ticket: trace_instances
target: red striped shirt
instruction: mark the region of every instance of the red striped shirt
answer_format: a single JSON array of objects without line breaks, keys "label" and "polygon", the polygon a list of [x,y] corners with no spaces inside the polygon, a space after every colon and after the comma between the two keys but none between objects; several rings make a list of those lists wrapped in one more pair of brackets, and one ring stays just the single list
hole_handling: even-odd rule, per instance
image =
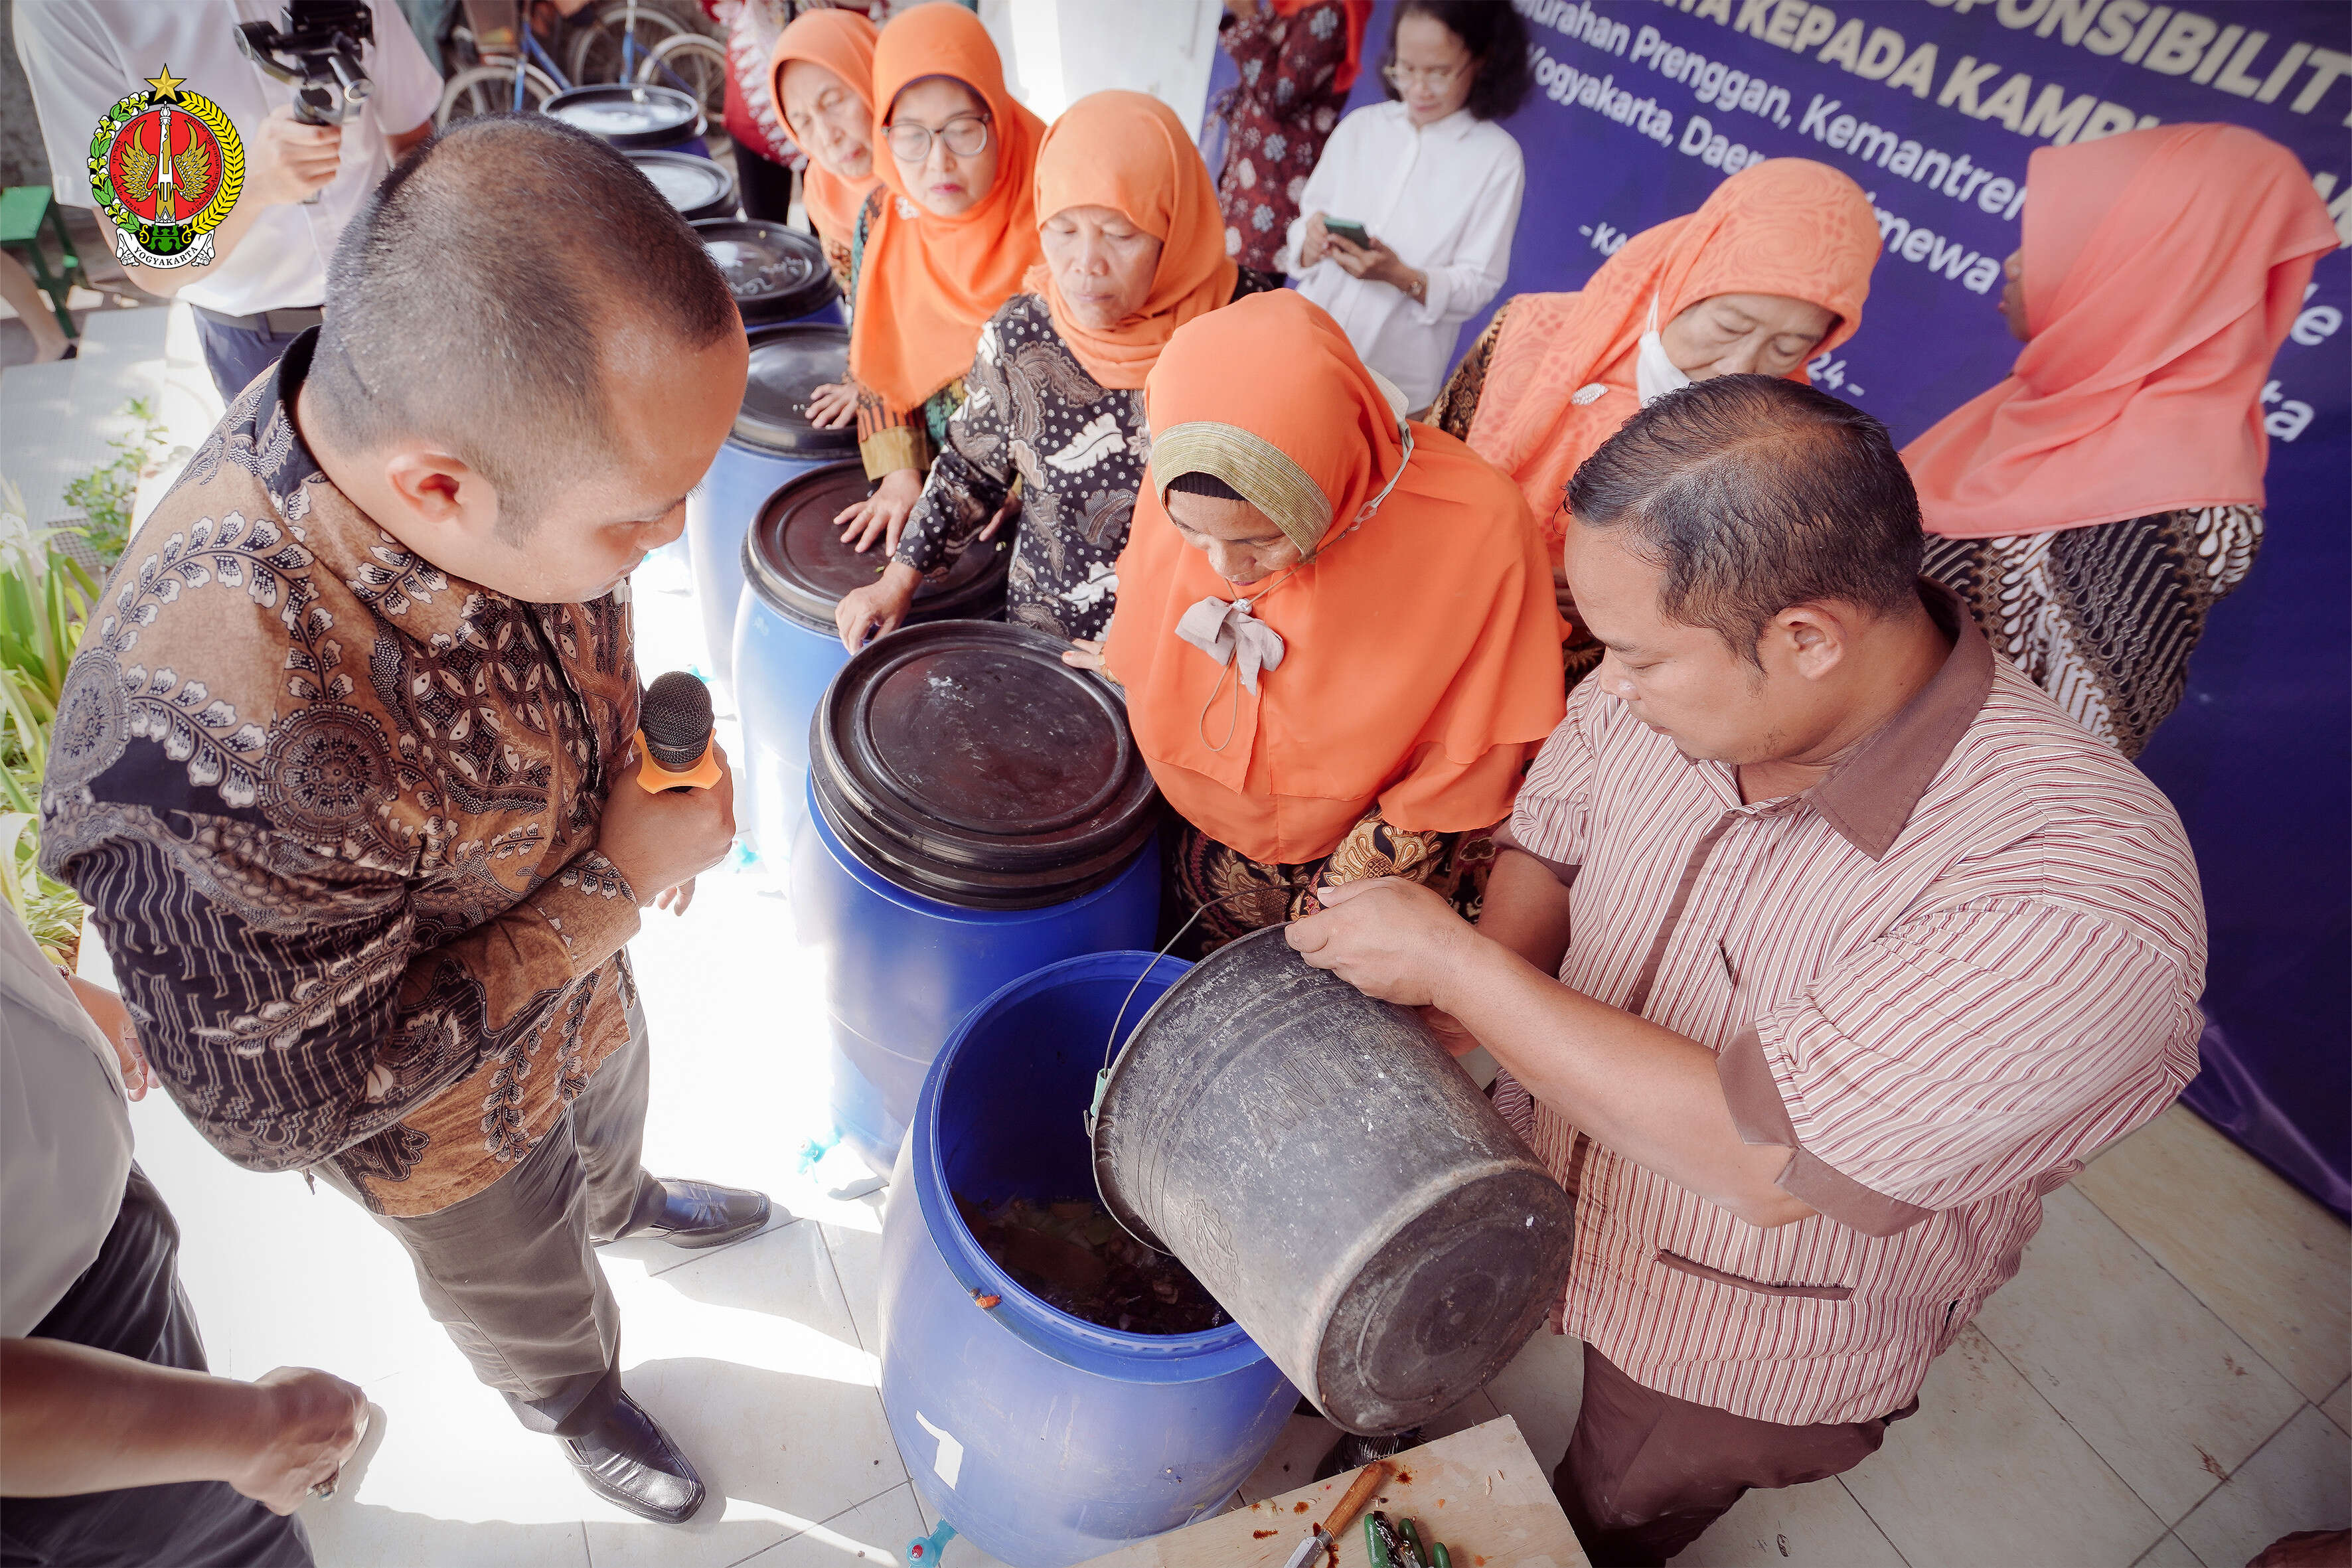
[{"label": "red striped shirt", "polygon": [[1990,651],[1974,625],[1936,599],[1956,647],[1937,677],[1848,761],[1803,795],[1745,805],[1728,766],[1691,761],[1587,680],[1532,769],[1509,828],[1517,845],[1570,872],[1573,934],[1561,981],[1711,1047],[1742,1137],[1792,1149],[1780,1184],[1820,1212],[1799,1224],[1764,1230],[1595,1143],[1507,1082],[1497,1102],[1531,1112],[1536,1148],[1579,1197],[1577,1248],[1563,1323],[1645,1386],[1754,1418],[1792,1424],[1870,1420],[1910,1401],[1930,1361],[2015,1269],[2047,1194],[2074,1175],[2091,1152],[2160,1112],[2195,1071],[2206,937],[2195,864],[2175,810],[2157,787]]}]

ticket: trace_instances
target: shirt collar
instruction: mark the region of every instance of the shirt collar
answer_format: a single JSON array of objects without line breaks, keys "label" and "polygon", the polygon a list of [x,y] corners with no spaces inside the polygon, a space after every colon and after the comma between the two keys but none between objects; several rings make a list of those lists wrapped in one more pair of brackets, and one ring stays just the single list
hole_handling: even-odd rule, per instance
[{"label": "shirt collar", "polygon": [[340,579],[371,608],[393,620],[402,633],[421,642],[463,634],[469,606],[493,591],[449,574],[410,551],[373,520],[328,478],[303,439],[294,415],[299,394],[319,349],[321,329],[312,326],[291,341],[273,373],[244,395],[224,427],[227,438],[255,454],[252,467],[283,518],[322,567]]},{"label": "shirt collar", "polygon": [[1401,100],[1391,100],[1386,102],[1399,125],[1407,132],[1440,136],[1446,140],[1458,141],[1463,139],[1478,121],[1466,106],[1423,128],[1412,125],[1408,109]]},{"label": "shirt collar", "polygon": [[1927,613],[1954,642],[1938,671],[1906,703],[1801,796],[1857,850],[1876,861],[1886,854],[1963,734],[1975,721],[1990,693],[1995,667],[1990,644],[1958,596],[1939,584],[1922,578],[1918,589]]}]

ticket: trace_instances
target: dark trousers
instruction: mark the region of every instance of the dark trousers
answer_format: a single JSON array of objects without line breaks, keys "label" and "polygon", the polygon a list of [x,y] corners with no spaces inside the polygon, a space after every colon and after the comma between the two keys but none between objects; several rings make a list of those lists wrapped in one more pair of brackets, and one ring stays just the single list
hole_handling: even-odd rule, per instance
[{"label": "dark trousers", "polygon": [[734,148],[740,205],[748,219],[786,224],[793,191],[793,174],[789,166],[767,160],[739,142]]},{"label": "dark trousers", "polygon": [[1582,1405],[1567,1455],[1554,1474],[1554,1489],[1594,1568],[1644,1568],[1664,1563],[1695,1541],[1752,1488],[1780,1488],[1822,1479],[1850,1469],[1880,1448],[1887,1425],[1916,1412],[1916,1401],[1885,1417],[1857,1423],[1790,1426],[1752,1419],[1651,1390],[1636,1383],[1589,1344],[1585,1347]]},{"label": "dark trousers", "polygon": [[[0,1501],[0,1563],[8,1568],[308,1568],[314,1562],[299,1520],[277,1514],[223,1482],[173,1483],[55,1498],[9,1498]],[[158,1365],[204,1372],[207,1366],[194,1315],[176,1277],[177,1226],[156,1189],[134,1164],[120,1211],[99,1256],[31,1334],[110,1352]]]},{"label": "dark trousers", "polygon": [[225,404],[234,404],[238,395],[259,375],[273,365],[299,333],[296,331],[278,332],[263,328],[235,327],[217,322],[199,311],[194,314],[208,368]]},{"label": "dark trousers", "polygon": [[[650,1068],[643,1012],[631,1006],[629,1041],[604,1062],[581,1095],[528,1156],[493,1185],[434,1214],[405,1217],[374,1215],[411,1257],[425,1304],[486,1384],[500,1392],[528,1429],[575,1436],[599,1420],[618,1385],[619,1309],[593,1249],[651,1220],[660,1208],[662,1190],[639,1164]],[[354,1198],[358,1194],[327,1165],[316,1173]]]}]

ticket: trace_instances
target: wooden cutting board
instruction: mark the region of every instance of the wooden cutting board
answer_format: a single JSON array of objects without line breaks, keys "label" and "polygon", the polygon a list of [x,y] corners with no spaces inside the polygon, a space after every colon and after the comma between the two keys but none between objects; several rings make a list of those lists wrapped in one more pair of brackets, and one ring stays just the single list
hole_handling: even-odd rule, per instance
[{"label": "wooden cutting board", "polygon": [[[1419,1521],[1424,1539],[1446,1543],[1456,1568],[1589,1568],[1589,1562],[1513,1418],[1507,1415],[1402,1453],[1388,1462],[1391,1474],[1367,1509],[1381,1509],[1394,1521],[1408,1516]],[[1313,1523],[1327,1514],[1358,1473],[1349,1472],[1094,1558],[1085,1568],[1280,1568]],[[1338,1535],[1336,1568],[1368,1568],[1360,1516]],[[1333,1568],[1334,1559],[1326,1556],[1319,1568]]]}]

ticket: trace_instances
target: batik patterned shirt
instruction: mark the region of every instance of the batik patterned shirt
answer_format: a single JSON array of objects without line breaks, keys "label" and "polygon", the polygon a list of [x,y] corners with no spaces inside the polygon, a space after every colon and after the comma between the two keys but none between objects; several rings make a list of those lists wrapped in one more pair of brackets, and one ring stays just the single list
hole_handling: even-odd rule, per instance
[{"label": "batik patterned shirt", "polygon": [[639,924],[635,894],[595,846],[604,792],[635,724],[639,693],[625,588],[585,605],[532,605],[446,574],[381,530],[322,474],[294,426],[294,399],[317,342],[314,329],[236,401],[135,538],[93,613],[63,691],[43,794],[42,864],[89,903],[152,1068],[201,1132],[236,1163],[268,1172],[332,1163],[380,1213],[431,1213],[489,1186],[525,1156],[625,1037],[632,984],[621,949]]},{"label": "batik patterned shirt", "polygon": [[1288,227],[1298,213],[1300,196],[1349,95],[1333,84],[1349,54],[1344,6],[1331,0],[1285,17],[1264,4],[1249,17],[1226,16],[1220,23],[1220,46],[1235,62],[1241,80],[1220,96],[1211,113],[1223,121],[1227,141],[1219,189],[1228,254],[1242,268],[1278,274]]}]

